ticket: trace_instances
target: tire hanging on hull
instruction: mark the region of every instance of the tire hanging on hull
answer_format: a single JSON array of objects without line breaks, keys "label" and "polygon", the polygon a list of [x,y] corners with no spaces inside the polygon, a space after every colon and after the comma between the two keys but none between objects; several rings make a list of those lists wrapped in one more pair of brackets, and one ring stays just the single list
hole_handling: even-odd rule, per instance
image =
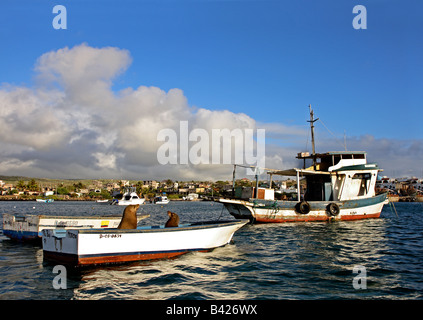
[{"label": "tire hanging on hull", "polygon": [[327,210],[330,216],[336,216],[340,213],[340,209],[338,205],[335,203],[331,203],[327,206]]},{"label": "tire hanging on hull", "polygon": [[296,212],[302,214],[307,214],[309,213],[311,208],[310,207],[309,203],[305,201],[300,201],[302,202],[297,203],[295,207]]}]

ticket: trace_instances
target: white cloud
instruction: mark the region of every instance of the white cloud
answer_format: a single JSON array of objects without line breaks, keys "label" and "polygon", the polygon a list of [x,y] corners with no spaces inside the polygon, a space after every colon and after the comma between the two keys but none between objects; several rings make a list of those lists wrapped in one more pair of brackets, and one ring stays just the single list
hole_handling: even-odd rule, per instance
[{"label": "white cloud", "polygon": [[[99,175],[113,177],[140,177],[163,178],[168,177],[179,179],[207,176],[212,177],[210,170],[221,170],[215,166],[207,166],[207,172],[191,165],[160,166],[157,160],[157,151],[162,142],[157,141],[157,134],[161,129],[168,128],[179,132],[180,121],[189,121],[191,128],[203,128],[209,131],[216,128],[255,128],[255,121],[244,114],[236,114],[229,111],[213,111],[202,108],[196,110],[189,105],[182,90],[175,88],[166,92],[160,88],[141,86],[135,89],[127,88],[115,93],[112,89],[113,79],[126,70],[132,60],[128,51],[117,48],[95,48],[83,44],[72,48],[65,48],[43,54],[37,61],[35,67],[37,74],[34,88],[17,87],[11,88],[4,87],[0,89],[1,120],[0,137],[0,147],[7,145],[10,151],[7,157],[0,158],[0,163],[26,163],[25,172],[32,166],[34,172],[48,176],[74,177],[84,175],[94,177]],[[14,165],[14,172],[18,173],[20,165]]]},{"label": "white cloud", "polygon": [[97,165],[101,168],[108,169],[115,169],[116,167],[116,155],[112,154],[109,154],[98,152],[94,153],[93,154],[93,155],[97,161]]},{"label": "white cloud", "polygon": [[131,58],[128,51],[113,47],[99,48],[90,47],[86,44],[82,44],[71,49],[65,48],[43,54],[37,61],[35,69],[38,73],[38,82],[45,85],[58,84],[64,89],[68,99],[72,99],[73,103],[77,104],[81,107],[90,108],[94,108],[102,110],[112,108],[114,106],[114,95],[110,88],[113,79],[124,71],[131,64]]},{"label": "white cloud", "polygon": [[33,91],[27,88],[13,87],[8,87],[0,90],[0,141],[36,149],[45,150],[58,146],[67,138],[69,132],[61,117],[61,112],[56,112],[53,106],[61,101],[61,95],[53,90],[49,96],[41,92]]}]

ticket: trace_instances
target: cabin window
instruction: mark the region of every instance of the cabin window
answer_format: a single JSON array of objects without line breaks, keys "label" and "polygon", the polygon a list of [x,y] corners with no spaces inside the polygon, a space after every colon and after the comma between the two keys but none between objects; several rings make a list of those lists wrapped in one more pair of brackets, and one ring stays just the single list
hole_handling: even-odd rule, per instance
[{"label": "cabin window", "polygon": [[369,192],[371,175],[368,173],[362,174],[364,173],[357,173],[359,174],[355,174],[352,178],[353,180],[353,184],[359,184],[358,193],[357,195],[359,196],[363,196],[367,194]]},{"label": "cabin window", "polygon": [[354,159],[365,159],[365,154],[355,154],[354,157]]}]

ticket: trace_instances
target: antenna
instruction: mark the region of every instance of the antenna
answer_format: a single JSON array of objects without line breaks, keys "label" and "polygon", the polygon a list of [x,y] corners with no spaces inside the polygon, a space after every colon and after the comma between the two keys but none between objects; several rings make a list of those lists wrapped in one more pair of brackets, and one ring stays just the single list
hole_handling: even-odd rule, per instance
[{"label": "antenna", "polygon": [[314,118],[314,113],[311,107],[311,103],[309,106],[310,114],[310,120],[306,121],[309,122],[310,122],[311,130],[312,149],[313,160],[313,164],[315,171],[316,169],[316,162],[315,149],[314,132],[314,122],[320,119],[319,118],[315,119]]}]

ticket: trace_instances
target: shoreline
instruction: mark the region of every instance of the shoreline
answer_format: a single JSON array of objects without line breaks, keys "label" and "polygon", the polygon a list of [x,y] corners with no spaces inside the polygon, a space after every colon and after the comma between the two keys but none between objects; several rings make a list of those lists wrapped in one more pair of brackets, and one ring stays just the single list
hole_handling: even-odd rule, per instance
[{"label": "shoreline", "polygon": [[[3,201],[21,201],[36,202],[36,198],[24,198],[8,197],[0,196],[0,202]],[[95,202],[98,200],[110,200],[108,199],[102,199],[82,198],[71,198],[67,199],[53,199],[55,203],[57,200],[58,202],[65,201],[88,201]],[[170,201],[182,201],[189,202],[208,201],[205,199],[198,199],[187,201],[189,200],[177,199],[170,199]],[[151,202],[146,201],[145,204],[149,204]]]}]

